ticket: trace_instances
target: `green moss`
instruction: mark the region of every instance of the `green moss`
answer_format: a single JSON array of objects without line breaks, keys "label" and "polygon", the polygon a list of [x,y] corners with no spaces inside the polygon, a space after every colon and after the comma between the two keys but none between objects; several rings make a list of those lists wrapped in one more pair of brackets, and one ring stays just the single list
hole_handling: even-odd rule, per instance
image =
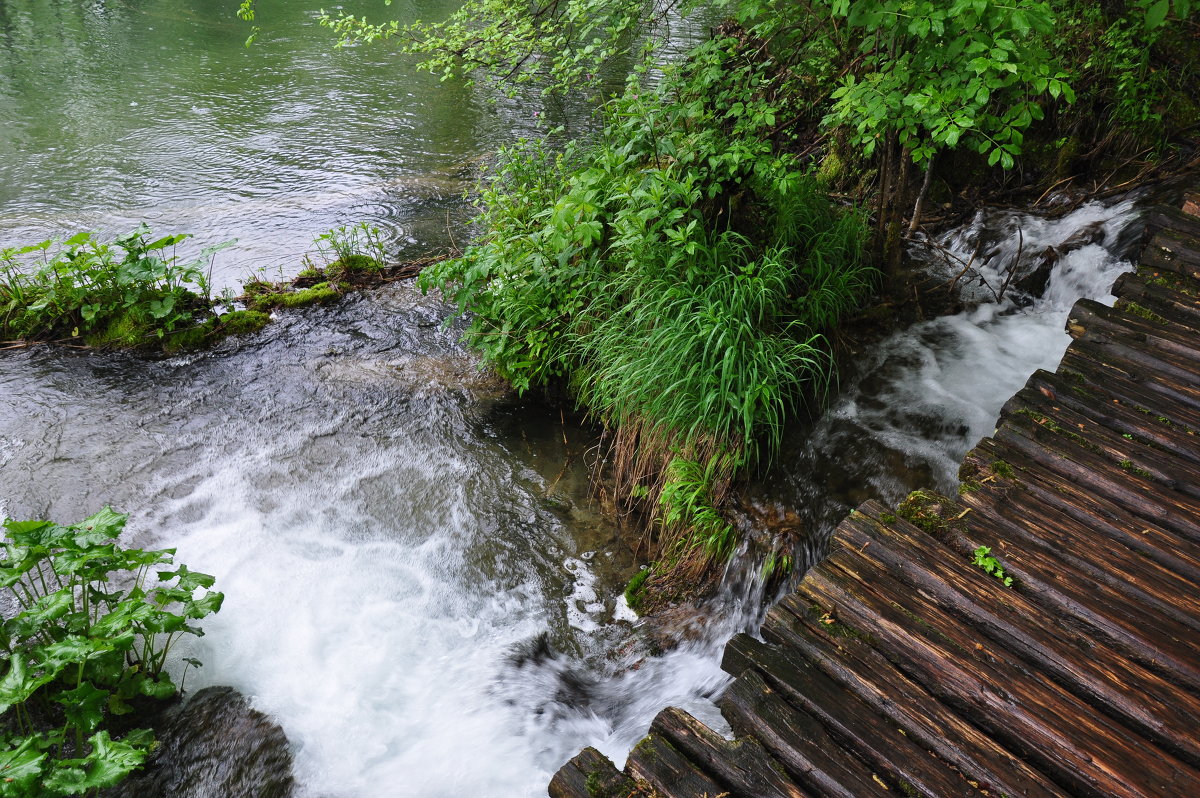
[{"label": "green moss", "polygon": [[253,310],[241,310],[228,313],[220,317],[219,322],[220,328],[223,333],[229,335],[241,335],[256,332],[262,329],[270,320],[269,314]]},{"label": "green moss", "polygon": [[1005,461],[1001,460],[995,460],[990,465],[991,471],[998,476],[1007,479],[1016,479],[1015,469]]},{"label": "green moss", "polygon": [[315,279],[320,280],[324,275],[323,271],[313,268],[306,268],[297,274],[296,278],[297,280],[308,279]]},{"label": "green moss", "polygon": [[980,483],[972,480],[973,481],[965,481],[960,484],[958,490],[959,495],[965,495],[980,490],[982,486]]},{"label": "green moss", "polygon": [[146,343],[149,333],[148,327],[139,321],[131,310],[127,310],[114,317],[98,330],[87,335],[84,339],[84,343],[94,348],[136,348]]},{"label": "green moss", "polygon": [[336,288],[331,286],[329,282],[321,282],[308,288],[292,291],[280,291],[258,295],[251,303],[250,308],[255,311],[263,312],[275,308],[296,308],[330,301],[340,296],[340,286]]},{"label": "green moss", "polygon": [[163,350],[172,353],[197,349],[210,342],[210,338],[216,326],[216,319],[212,319],[202,324],[175,331],[163,339]]},{"label": "green moss", "polygon": [[1085,448],[1095,452],[1100,452],[1101,448],[1083,436],[1058,424],[1053,418],[1033,411],[1027,408],[1023,408],[1017,411],[1017,415],[1021,415],[1030,418],[1042,428],[1067,438]]},{"label": "green moss", "polygon": [[950,522],[942,516],[940,511],[942,503],[948,501],[934,494],[919,490],[911,493],[901,502],[897,509],[898,515],[915,526],[935,536],[942,532]]},{"label": "green moss", "polygon": [[1130,459],[1125,459],[1120,462],[1120,467],[1124,470],[1128,472],[1147,479],[1152,479],[1153,477],[1151,473],[1137,466]]},{"label": "green moss", "polygon": [[1121,309],[1128,313],[1156,323],[1169,324],[1168,320],[1159,314],[1135,302],[1125,302]]},{"label": "green moss", "polygon": [[896,515],[891,513],[882,513],[880,516],[880,521],[885,524],[894,524],[898,519]]},{"label": "green moss", "polygon": [[637,611],[638,607],[641,602],[643,589],[647,580],[653,572],[653,567],[648,567],[641,570],[630,580],[625,589],[624,594],[625,599],[630,608]]},{"label": "green moss", "polygon": [[829,152],[821,161],[815,175],[818,182],[823,186],[828,187],[836,185],[845,176],[846,165],[835,148],[831,148]]}]

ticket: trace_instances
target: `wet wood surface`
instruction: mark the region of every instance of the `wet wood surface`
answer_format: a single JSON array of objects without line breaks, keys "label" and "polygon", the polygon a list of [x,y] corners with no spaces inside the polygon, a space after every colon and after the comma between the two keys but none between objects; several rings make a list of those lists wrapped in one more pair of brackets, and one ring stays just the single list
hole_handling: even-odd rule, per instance
[{"label": "wet wood surface", "polygon": [[838,526],[830,556],[807,574],[797,590],[770,610],[758,637],[740,634],[727,645],[722,667],[735,677],[718,703],[735,737],[727,740],[678,709],[663,710],[621,773],[591,748],[560,769],[549,793],[556,798],[800,798],[804,796],[1200,796],[1200,197],[1192,193],[1179,208],[1155,208],[1146,214],[1147,233],[1138,268],[1117,280],[1115,307],[1083,299],[1072,310],[1066,328],[1074,339],[1056,372],[1038,371],[1003,408],[996,430],[965,457],[955,499],[918,491],[895,509],[869,501]]}]

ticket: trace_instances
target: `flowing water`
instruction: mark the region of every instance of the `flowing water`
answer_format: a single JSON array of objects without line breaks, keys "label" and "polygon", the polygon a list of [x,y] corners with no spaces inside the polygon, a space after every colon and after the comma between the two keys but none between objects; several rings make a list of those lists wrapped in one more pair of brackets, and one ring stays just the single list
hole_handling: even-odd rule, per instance
[{"label": "flowing water", "polygon": [[[130,543],[178,547],[180,561],[215,575],[227,601],[191,652],[206,664],[187,685],[232,684],[280,722],[294,745],[302,793],[309,796],[530,796],[542,794],[551,773],[582,746],[595,745],[619,762],[664,704],[682,705],[718,728],[722,723],[710,700],[726,683],[718,667],[722,641],[754,621],[762,591],[744,572],[694,624],[682,644],[662,656],[616,597],[636,565],[611,522],[589,501],[587,477],[595,434],[560,412],[513,396],[477,370],[437,301],[398,285],[283,316],[258,336],[225,342],[211,352],[165,359],[33,349],[0,354],[0,514],[74,520],[106,503],[131,513]],[[384,227],[392,246],[443,246],[466,214],[460,195],[470,162],[515,135],[532,134],[553,108],[490,99],[479,90],[439,83],[383,49],[334,50],[300,3],[259,2],[267,32],[256,48],[242,48],[246,28],[228,19],[229,3],[179,3],[175,0],[0,0],[0,244],[14,244],[90,227],[118,233],[144,219],[163,231],[193,231],[202,242],[241,238],[216,266],[217,283],[231,283],[251,269],[294,273],[314,234],[361,218]],[[988,213],[940,242],[990,279],[1020,251],[1033,255],[1095,222],[1106,236],[1059,259],[1045,298],[1022,304],[1011,298],[906,329],[863,356],[842,397],[813,429],[794,439],[763,488],[772,501],[801,512],[819,541],[850,505],[932,483],[952,490],[955,461],[993,425],[1000,405],[1037,366],[1052,366],[1068,342],[1061,325],[1075,297],[1105,295],[1136,212],[1130,203],[1087,206],[1060,220]],[[404,10],[427,18],[446,12],[451,0],[430,0]]]}]

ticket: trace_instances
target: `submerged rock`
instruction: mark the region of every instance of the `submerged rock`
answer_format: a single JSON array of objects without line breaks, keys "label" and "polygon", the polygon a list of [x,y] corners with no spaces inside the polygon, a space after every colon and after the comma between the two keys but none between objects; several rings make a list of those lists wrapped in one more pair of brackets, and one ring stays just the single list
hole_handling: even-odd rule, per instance
[{"label": "submerged rock", "polygon": [[268,716],[251,708],[243,695],[228,687],[210,687],[199,691],[190,700],[173,711],[155,729],[158,744],[142,771],[134,774],[121,784],[103,793],[106,798],[287,798],[293,794],[292,756],[284,731]]}]

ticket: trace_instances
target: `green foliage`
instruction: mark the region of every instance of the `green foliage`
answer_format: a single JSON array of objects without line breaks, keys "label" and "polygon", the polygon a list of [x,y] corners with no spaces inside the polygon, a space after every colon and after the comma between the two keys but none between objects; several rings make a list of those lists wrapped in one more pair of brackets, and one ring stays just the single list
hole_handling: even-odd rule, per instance
[{"label": "green foliage", "polygon": [[998,560],[992,556],[990,547],[980,546],[973,552],[974,560],[974,564],[989,575],[993,576],[1000,581],[1007,587],[1011,587],[1014,580],[1010,577],[1005,575],[1004,569]]},{"label": "green foliage", "polygon": [[640,604],[646,582],[653,573],[653,566],[640,569],[629,581],[624,591],[624,597],[628,606],[636,612]]},{"label": "green foliage", "polygon": [[214,579],[180,565],[171,571],[173,550],[148,551],[122,548],[115,543],[127,519],[107,508],[77,524],[65,526],[48,521],[4,521],[6,536],[0,561],[0,586],[9,592],[19,611],[0,625],[0,642],[7,667],[0,680],[0,795],[24,798],[82,794],[115,784],[142,763],[154,739],[148,730],[135,730],[115,741],[104,727],[109,716],[131,713],[138,702],[173,697],[177,688],[165,669],[171,648],[182,635],[203,633],[193,622],[219,610],[224,596],[210,590]]},{"label": "green foliage", "polygon": [[988,0],[832,0],[832,7],[858,35],[861,65],[846,75],[832,94],[833,103],[826,124],[848,128],[852,140],[869,156],[881,138],[895,136],[917,164],[929,160],[940,147],[955,148],[961,141],[987,157],[988,165],[1013,166],[1023,143],[1023,131],[1044,114],[1035,97],[1045,94],[1072,102],[1074,93],[1066,81],[1069,76],[1057,68],[1043,40],[1055,21],[1048,3],[1037,0],[1015,0],[1005,3]]},{"label": "green foliage", "polygon": [[582,404],[618,431],[626,495],[639,486],[676,521],[697,524],[708,552],[731,551],[716,523],[685,511],[674,488],[668,502],[658,501],[664,484],[679,483],[683,472],[666,475],[672,461],[693,463],[706,476],[709,507],[718,504],[732,473],[775,449],[784,420],[797,400],[822,390],[831,367],[820,333],[854,308],[872,284],[873,272],[859,260],[865,231],[862,216],[834,207],[789,155],[777,153],[769,137],[780,111],[770,100],[771,64],[748,58],[735,39],[719,39],[707,44],[657,93],[645,94],[635,82],[606,108],[604,134],[594,143],[570,143],[559,154],[536,142],[507,149],[480,188],[482,240],[458,259],[431,266],[421,277],[423,287],[441,289],[472,317],[466,338],[520,390],[565,378]]},{"label": "green foliage", "polygon": [[720,514],[714,505],[713,486],[723,465],[719,459],[714,459],[703,465],[694,461],[676,458],[668,465],[665,483],[659,495],[659,502],[662,508],[662,523],[666,528],[681,531],[684,536],[679,539],[684,549],[700,548],[713,557],[727,557],[732,554],[736,541],[734,529]]},{"label": "green foliage", "polygon": [[639,0],[535,0],[531,3],[508,0],[468,0],[444,22],[401,25],[395,21],[375,23],[340,10],[333,14],[321,11],[319,22],[337,33],[339,45],[394,40],[407,52],[424,55],[421,67],[445,79],[480,74],[493,78],[501,89],[513,94],[518,86],[535,80],[547,91],[578,91],[581,86],[596,85],[596,76],[611,59],[628,54],[635,41],[647,53],[655,47],[654,22],[665,18],[677,4],[660,5]]},{"label": "green foliage", "polygon": [[206,248],[195,261],[180,263],[173,248],[189,236],[172,234],[152,241],[149,228],[143,226],[106,244],[89,233],[80,233],[61,243],[49,240],[37,244],[0,250],[0,339],[49,340],[82,339],[94,345],[131,346],[163,338],[175,330],[192,324],[212,311],[205,268],[213,254],[229,244]]}]

